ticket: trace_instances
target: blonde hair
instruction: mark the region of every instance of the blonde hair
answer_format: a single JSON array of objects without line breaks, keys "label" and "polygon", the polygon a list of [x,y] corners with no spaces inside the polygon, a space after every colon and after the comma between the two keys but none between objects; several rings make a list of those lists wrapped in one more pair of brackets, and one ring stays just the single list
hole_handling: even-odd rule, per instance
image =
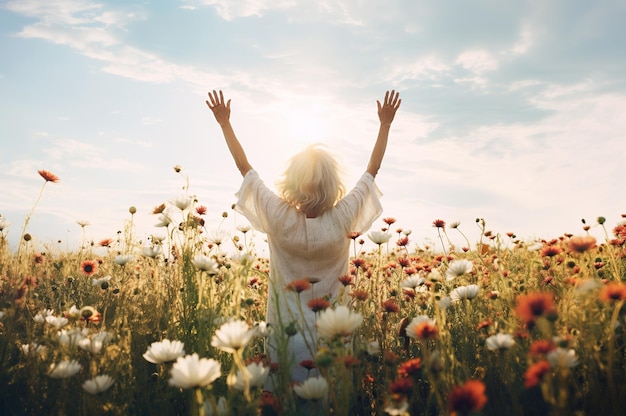
[{"label": "blonde hair", "polygon": [[317,216],[331,208],[344,196],[345,188],[341,178],[342,172],[336,159],[319,145],[312,145],[291,158],[281,180],[278,181],[277,186],[280,196],[290,204],[309,216]]}]

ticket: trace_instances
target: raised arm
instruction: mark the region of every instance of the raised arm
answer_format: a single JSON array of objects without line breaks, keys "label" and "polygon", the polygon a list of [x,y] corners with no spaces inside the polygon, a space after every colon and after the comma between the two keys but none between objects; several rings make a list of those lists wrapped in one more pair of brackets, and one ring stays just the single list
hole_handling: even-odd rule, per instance
[{"label": "raised arm", "polygon": [[399,93],[392,90],[391,92],[387,91],[385,94],[383,105],[377,99],[378,114],[380,125],[378,135],[368,165],[367,170],[372,176],[376,176],[381,165],[387,145],[390,128],[396,112],[401,104],[401,100],[399,97]]},{"label": "raised arm", "polygon": [[248,171],[252,169],[252,167],[248,161],[244,150],[236,136],[230,121],[230,98],[225,104],[223,94],[220,89],[219,94],[214,90],[208,93],[209,100],[206,100],[206,104],[213,113],[222,130],[225,139],[229,150],[242,176],[245,176]]}]

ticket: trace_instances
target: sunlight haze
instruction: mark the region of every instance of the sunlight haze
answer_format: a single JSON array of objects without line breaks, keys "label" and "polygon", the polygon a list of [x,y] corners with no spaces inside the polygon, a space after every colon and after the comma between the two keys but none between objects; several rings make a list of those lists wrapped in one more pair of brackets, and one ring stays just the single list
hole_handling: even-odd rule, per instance
[{"label": "sunlight haze", "polygon": [[246,220],[231,210],[241,180],[218,126],[204,102],[210,89],[223,90],[232,107],[231,121],[251,163],[268,185],[273,186],[291,155],[311,143],[323,142],[340,158],[350,188],[365,170],[378,128],[376,100],[382,100],[386,90],[399,90],[402,103],[391,129],[388,149],[376,181],[383,194],[384,213],[372,229],[383,227],[382,217],[397,218],[392,228],[412,229],[412,244],[439,243],[433,220],[457,221],[473,243],[479,238],[475,218],[483,218],[494,233],[514,232],[519,239],[556,238],[564,233],[583,234],[581,219],[592,225],[591,234],[605,238],[595,219],[604,215],[610,230],[626,213],[626,196],[623,185],[626,125],[626,1],[369,1],[343,0],[333,1],[207,0],[165,1],[17,0],[0,2],[0,164],[0,216],[11,224],[3,231],[14,247],[44,181],[36,172],[42,168],[59,176],[59,183],[47,183],[27,230],[39,245],[74,248],[83,238],[78,221],[87,221],[84,238],[95,241],[114,237],[130,218],[129,206],[138,208],[134,218],[137,237],[162,233],[152,209],[185,193],[184,186],[207,208],[207,228],[232,232]]}]

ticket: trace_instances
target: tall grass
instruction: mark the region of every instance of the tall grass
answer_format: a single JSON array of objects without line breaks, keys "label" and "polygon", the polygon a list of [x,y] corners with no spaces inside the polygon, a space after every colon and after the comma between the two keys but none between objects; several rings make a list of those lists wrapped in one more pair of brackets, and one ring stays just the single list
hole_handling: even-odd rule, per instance
[{"label": "tall grass", "polygon": [[[381,228],[392,237],[368,250],[363,249],[366,236],[351,235],[354,248],[350,276],[339,276],[345,288],[338,300],[364,319],[352,334],[334,339],[319,339],[313,347],[316,359],[303,365],[316,368],[329,386],[318,400],[305,400],[289,379],[288,362],[270,363],[264,347],[263,324],[268,295],[269,259],[257,256],[247,228],[232,230],[232,237],[215,238],[203,225],[205,212],[193,196],[185,195],[171,204],[155,208],[165,235],[141,244],[133,234],[134,208],[119,238],[67,253],[53,249],[37,251],[24,239],[16,253],[9,249],[4,227],[0,236],[0,415],[54,414],[167,415],[205,414],[254,415],[258,414],[417,415],[463,414],[520,415],[623,414],[626,410],[625,312],[623,306],[626,296],[626,225],[622,222],[607,230],[604,217],[597,220],[607,239],[599,242],[587,235],[565,235],[549,240],[526,242],[486,230],[485,220],[476,220],[481,230],[480,240],[459,249],[451,245],[447,233],[462,232],[458,223],[447,227],[443,220],[434,221],[440,246],[426,248],[409,240],[409,233],[388,230],[395,225],[393,218],[385,218]],[[183,342],[185,354],[219,361],[222,374],[214,381],[185,390],[170,383],[175,360],[154,364],[143,357],[152,344],[168,339]],[[245,322],[255,336],[233,353],[212,342],[217,330],[232,320]],[[251,362],[266,366],[275,388],[271,394],[255,383]],[[98,375],[111,376],[114,384],[93,395],[84,383]],[[75,360],[81,367],[76,373],[58,379],[59,363]],[[271,328],[275,336],[285,342],[293,332],[304,329],[288,326]],[[452,273],[463,259],[468,269]]]}]

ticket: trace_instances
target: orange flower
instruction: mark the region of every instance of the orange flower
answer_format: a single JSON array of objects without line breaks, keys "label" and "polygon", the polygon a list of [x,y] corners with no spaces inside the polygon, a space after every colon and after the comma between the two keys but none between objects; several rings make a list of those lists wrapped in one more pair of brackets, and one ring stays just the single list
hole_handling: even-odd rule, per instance
[{"label": "orange flower", "polygon": [[90,260],[86,260],[81,263],[80,268],[82,272],[85,276],[89,277],[96,273],[96,272],[98,268],[98,264],[96,261]]},{"label": "orange flower", "polygon": [[487,328],[492,325],[493,321],[489,318],[489,319],[483,321],[478,324],[477,325],[477,330],[481,330]]},{"label": "orange flower", "polygon": [[195,210],[198,215],[205,215],[207,212],[207,208],[205,206],[201,205],[200,205],[196,207]]},{"label": "orange flower", "polygon": [[354,299],[362,301],[366,300],[369,296],[368,292],[362,290],[358,290],[358,289],[350,293],[350,294]]},{"label": "orange flower", "polygon": [[312,299],[307,302],[307,306],[314,312],[318,312],[324,310],[330,306],[330,302],[327,299],[323,298],[315,298],[313,299]]},{"label": "orange flower", "polygon": [[438,334],[438,328],[435,326],[425,323],[415,328],[415,333],[418,338],[425,339],[433,339],[437,338]]},{"label": "orange flower", "polygon": [[550,293],[542,292],[536,292],[517,296],[515,311],[519,318],[524,322],[528,324],[534,322],[536,318],[547,315],[552,315],[556,314],[556,307],[553,302],[553,297]]},{"label": "orange flower", "polygon": [[362,235],[360,232],[352,232],[348,233],[348,238],[355,240]]},{"label": "orange flower", "polygon": [[391,382],[389,386],[389,391],[391,395],[394,400],[399,400],[409,395],[411,392],[413,385],[410,379],[405,378],[401,378]]},{"label": "orange flower", "polygon": [[346,286],[353,285],[353,277],[349,275],[344,275],[340,277],[339,276],[339,280],[343,286]]},{"label": "orange flower", "polygon": [[592,236],[584,236],[580,237],[573,237],[569,239],[568,245],[571,251],[582,253],[591,249],[596,246],[596,239]]},{"label": "orange flower", "polygon": [[527,370],[524,375],[525,380],[524,384],[526,388],[530,388],[538,385],[542,381],[544,377],[551,369],[550,362],[543,360],[538,362],[531,365]]},{"label": "orange flower", "polygon": [[544,246],[541,250],[541,256],[544,257],[552,257],[561,254],[563,250],[562,248],[554,245],[546,245],[548,246]]},{"label": "orange flower", "polygon": [[396,222],[396,219],[392,217],[386,217],[388,218],[383,218],[383,222],[384,222],[390,226]]},{"label": "orange flower", "polygon": [[397,259],[398,263],[402,268],[409,267],[411,264],[410,259],[405,257],[401,257]]},{"label": "orange flower", "polygon": [[396,245],[399,247],[403,247],[407,246],[409,242],[409,238],[407,237],[403,237],[398,240],[397,239]]},{"label": "orange flower", "polygon": [[361,258],[356,258],[352,260],[352,263],[355,268],[362,268],[365,264],[365,260]]},{"label": "orange flower", "polygon": [[163,202],[161,205],[157,206],[153,209],[152,214],[160,214],[164,212],[166,208],[166,206]]},{"label": "orange flower", "polygon": [[626,238],[626,222],[618,225],[613,229],[613,233],[616,237],[621,238]]},{"label": "orange flower", "polygon": [[311,288],[311,284],[309,280],[309,279],[304,278],[306,279],[301,279],[293,281],[286,286],[286,289],[292,291],[299,293],[300,293]]},{"label": "orange flower", "polygon": [[622,300],[626,300],[626,284],[619,282],[610,282],[601,289],[599,296],[600,300],[607,302],[617,301]]},{"label": "orange flower", "polygon": [[533,342],[529,348],[529,354],[532,356],[544,356],[548,353],[558,348],[554,342],[550,340],[541,339]]},{"label": "orange flower", "polygon": [[438,329],[435,323],[435,320],[431,319],[424,315],[420,315],[422,316],[415,317],[408,325],[405,330],[408,337],[416,339],[436,339],[438,335]]},{"label": "orange flower", "polygon": [[461,386],[456,387],[449,393],[449,405],[451,413],[455,415],[457,414],[464,415],[481,410],[487,402],[487,397],[485,393],[486,388],[483,382],[479,380],[468,380]]},{"label": "orange flower", "polygon": [[393,299],[388,299],[382,303],[383,311],[386,312],[397,312],[399,311],[399,307]]},{"label": "orange flower", "polygon": [[110,246],[113,242],[113,240],[109,238],[105,239],[104,239],[99,242],[98,245],[102,247],[110,247]]},{"label": "orange flower", "polygon": [[54,174],[46,170],[38,170],[39,175],[47,182],[51,182],[55,183],[59,181],[59,178]]},{"label": "orange flower", "polygon": [[421,368],[422,361],[421,358],[413,358],[415,359],[410,359],[402,363],[399,367],[397,371],[398,376],[401,378],[409,377],[417,374]]},{"label": "orange flower", "polygon": [[35,264],[41,264],[45,263],[45,257],[44,253],[36,253],[33,259]]}]

